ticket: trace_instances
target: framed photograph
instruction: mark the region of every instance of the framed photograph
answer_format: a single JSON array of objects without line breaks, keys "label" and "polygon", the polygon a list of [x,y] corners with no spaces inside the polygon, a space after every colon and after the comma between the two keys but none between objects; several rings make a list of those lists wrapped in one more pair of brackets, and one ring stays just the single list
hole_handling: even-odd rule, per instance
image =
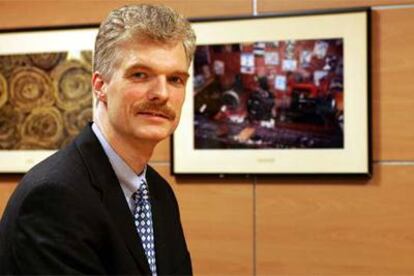
[{"label": "framed photograph", "polygon": [[369,96],[370,92],[369,63],[369,32],[370,12],[366,9],[347,10],[299,14],[269,15],[262,17],[236,18],[192,22],[197,36],[197,48],[193,62],[180,124],[172,138],[172,173],[176,175],[197,174],[237,174],[266,175],[327,174],[370,175],[370,132],[369,125],[370,115]]},{"label": "framed photograph", "polygon": [[69,143],[92,118],[91,68],[92,64],[92,53],[97,27],[80,27],[78,28],[38,29],[32,30],[0,31],[0,172],[11,173],[18,173],[25,172],[37,163]]}]

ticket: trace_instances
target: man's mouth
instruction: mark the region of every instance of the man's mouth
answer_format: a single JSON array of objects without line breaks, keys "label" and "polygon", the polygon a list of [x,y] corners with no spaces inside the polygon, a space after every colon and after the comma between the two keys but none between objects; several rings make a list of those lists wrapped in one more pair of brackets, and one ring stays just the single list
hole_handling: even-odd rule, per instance
[{"label": "man's mouth", "polygon": [[142,114],[143,115],[159,117],[164,118],[169,120],[172,118],[168,115],[160,112],[154,111],[142,111],[138,112],[138,114]]}]

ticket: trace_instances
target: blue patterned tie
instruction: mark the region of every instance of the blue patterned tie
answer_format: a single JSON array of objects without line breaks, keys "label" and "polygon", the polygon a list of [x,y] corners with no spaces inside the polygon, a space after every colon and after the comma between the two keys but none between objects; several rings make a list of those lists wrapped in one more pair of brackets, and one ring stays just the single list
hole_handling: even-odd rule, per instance
[{"label": "blue patterned tie", "polygon": [[134,218],[136,227],[142,242],[143,247],[148,260],[149,265],[153,276],[157,276],[156,265],[156,261],[154,243],[154,238],[152,218],[150,201],[149,200],[149,193],[146,181],[142,181],[139,189],[133,194],[133,198],[135,202]]}]

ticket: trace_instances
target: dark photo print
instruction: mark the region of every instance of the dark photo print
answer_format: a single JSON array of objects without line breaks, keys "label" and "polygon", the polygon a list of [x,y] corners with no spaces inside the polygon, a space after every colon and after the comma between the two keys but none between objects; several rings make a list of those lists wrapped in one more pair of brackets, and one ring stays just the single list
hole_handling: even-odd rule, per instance
[{"label": "dark photo print", "polygon": [[217,45],[203,45],[197,47],[194,65],[194,141],[195,149],[236,149],[241,148],[270,149],[343,148],[344,143],[343,124],[344,110],[343,39],[328,39],[294,40]]}]

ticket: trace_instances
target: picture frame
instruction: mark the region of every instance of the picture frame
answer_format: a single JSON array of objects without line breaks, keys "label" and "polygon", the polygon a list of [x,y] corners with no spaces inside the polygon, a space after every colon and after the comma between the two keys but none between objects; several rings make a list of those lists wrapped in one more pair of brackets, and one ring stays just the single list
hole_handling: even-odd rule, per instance
[{"label": "picture frame", "polygon": [[95,39],[98,29],[96,25],[78,26],[46,27],[6,30],[0,30],[0,173],[24,173],[41,161],[69,143],[92,118],[93,106],[91,87],[92,61],[92,53]]},{"label": "picture frame", "polygon": [[342,175],[371,176],[370,87],[370,40],[370,8],[351,9],[308,12],[247,17],[198,20],[191,22],[197,37],[197,47],[194,60],[190,68],[190,74],[180,123],[171,140],[171,171],[173,175]]}]

